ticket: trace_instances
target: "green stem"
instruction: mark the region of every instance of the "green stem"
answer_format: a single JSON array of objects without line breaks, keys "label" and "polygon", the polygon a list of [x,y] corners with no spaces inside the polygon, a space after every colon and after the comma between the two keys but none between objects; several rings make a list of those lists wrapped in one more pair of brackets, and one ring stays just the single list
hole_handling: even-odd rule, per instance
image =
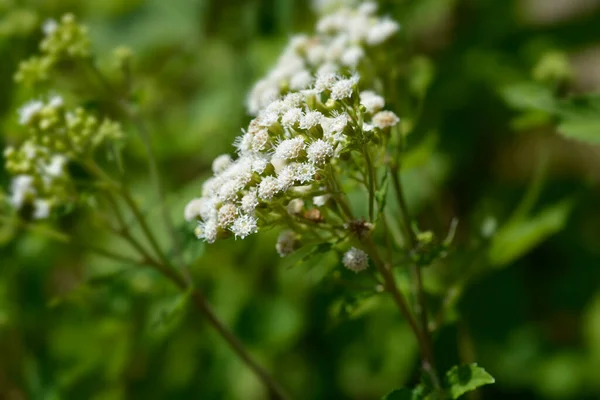
[{"label": "green stem", "polygon": [[368,150],[365,145],[363,149],[363,154],[364,154],[368,172],[368,177],[369,177],[368,181],[369,185],[368,184],[369,198],[369,218],[372,223],[374,220],[374,211],[375,189],[375,173]]}]

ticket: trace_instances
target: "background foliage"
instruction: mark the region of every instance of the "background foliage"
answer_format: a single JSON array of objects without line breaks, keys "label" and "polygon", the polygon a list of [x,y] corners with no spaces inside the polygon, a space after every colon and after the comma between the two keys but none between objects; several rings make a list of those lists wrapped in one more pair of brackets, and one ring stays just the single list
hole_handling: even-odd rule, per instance
[{"label": "background foliage", "polygon": [[[380,2],[383,10],[402,22],[409,53],[427,56],[400,66],[415,70],[411,91],[430,86],[418,124],[410,138],[411,150],[404,178],[410,207],[425,228],[445,233],[453,216],[460,220],[454,251],[447,260],[430,268],[430,294],[451,282],[453,292],[446,300],[451,323],[442,329],[435,341],[442,368],[475,360],[496,378],[496,384],[484,387],[473,399],[592,399],[600,397],[600,213],[599,208],[600,148],[583,142],[599,142],[599,102],[591,93],[600,86],[600,3],[593,0],[390,0]],[[264,389],[209,326],[154,272],[127,268],[11,226],[0,225],[0,398],[16,399],[93,398],[101,399],[152,398],[261,399]],[[315,19],[305,2],[290,0],[126,0],[26,0],[0,0],[0,146],[20,140],[15,111],[28,95],[11,80],[19,61],[36,51],[41,21],[73,11],[90,29],[96,52],[108,64],[116,46],[125,45],[134,51],[134,87],[166,177],[172,213],[181,222],[184,203],[198,193],[200,179],[210,174],[210,161],[218,154],[230,151],[231,140],[248,121],[242,106],[249,86],[268,69],[291,33],[311,30]],[[339,267],[332,257],[317,257],[302,265],[278,258],[273,246],[277,232],[268,232],[240,241],[230,240],[206,247],[194,240],[188,248],[190,258],[203,253],[193,268],[194,279],[209,295],[217,311],[270,370],[302,398],[373,399],[416,378],[418,349],[407,327],[387,298],[349,298],[336,279]],[[132,134],[125,150],[138,198],[151,197],[141,143]],[[99,242],[109,240],[72,217],[63,222],[63,228]],[[450,264],[461,271],[460,277],[444,274]],[[190,237],[190,227],[181,223],[182,236]],[[0,180],[6,189],[9,178],[1,171]]]}]

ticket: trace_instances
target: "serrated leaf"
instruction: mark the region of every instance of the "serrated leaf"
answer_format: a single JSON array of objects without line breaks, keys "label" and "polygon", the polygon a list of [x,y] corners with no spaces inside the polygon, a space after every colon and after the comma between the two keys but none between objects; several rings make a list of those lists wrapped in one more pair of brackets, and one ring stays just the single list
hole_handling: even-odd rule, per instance
[{"label": "serrated leaf", "polygon": [[446,390],[452,399],[456,399],[468,392],[472,391],[481,386],[494,383],[495,379],[482,368],[475,363],[471,364],[452,367],[446,374],[445,381]]},{"label": "serrated leaf", "polygon": [[494,265],[501,266],[508,264],[519,258],[534,248],[546,239],[561,230],[566,223],[574,204],[571,199],[567,199],[546,208],[533,217],[520,219],[506,225],[499,230],[493,239],[488,254],[490,262]]}]

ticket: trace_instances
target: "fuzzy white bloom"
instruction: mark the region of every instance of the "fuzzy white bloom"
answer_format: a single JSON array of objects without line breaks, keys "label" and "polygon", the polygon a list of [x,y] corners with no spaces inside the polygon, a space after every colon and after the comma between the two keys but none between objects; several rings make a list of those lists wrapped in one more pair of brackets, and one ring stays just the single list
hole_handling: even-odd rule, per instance
[{"label": "fuzzy white bloom", "polygon": [[313,80],[312,74],[308,70],[304,70],[295,74],[290,80],[289,86],[291,90],[300,90],[308,88],[312,84]]},{"label": "fuzzy white bloom", "polygon": [[240,206],[243,211],[248,214],[253,214],[256,208],[259,204],[256,188],[255,190],[254,188],[243,196],[240,202]]},{"label": "fuzzy white bloom", "polygon": [[297,236],[292,230],[287,230],[280,233],[276,245],[276,250],[280,257],[284,257],[294,252],[296,248],[297,244]]},{"label": "fuzzy white bloom", "polygon": [[236,147],[237,151],[238,154],[243,155],[250,153],[252,149],[252,143],[253,135],[247,132],[242,135],[237,137],[234,141],[234,146]]},{"label": "fuzzy white bloom", "polygon": [[258,231],[257,222],[258,222],[256,218],[252,216],[244,214],[238,217],[234,222],[230,229],[234,233],[235,237],[243,239],[250,235]]},{"label": "fuzzy white bloom", "polygon": [[59,95],[55,95],[51,97],[48,103],[48,106],[55,109],[61,108],[64,104],[63,98]]},{"label": "fuzzy white bloom", "polygon": [[34,117],[43,109],[44,103],[38,100],[33,100],[26,103],[18,110],[19,116],[19,122],[21,125],[25,125],[29,124]]},{"label": "fuzzy white bloom", "polygon": [[258,194],[259,198],[268,201],[272,200],[275,195],[281,191],[279,184],[279,181],[274,176],[269,176],[264,178],[261,182],[258,187]]},{"label": "fuzzy white bloom", "polygon": [[223,228],[227,228],[229,226],[234,222],[238,215],[238,211],[236,206],[232,203],[224,203],[218,211],[218,215],[217,219],[219,227]]},{"label": "fuzzy white bloom", "polygon": [[334,149],[332,145],[322,139],[318,139],[310,144],[307,150],[307,155],[309,160],[315,164],[319,165],[325,163],[333,154]]},{"label": "fuzzy white bloom", "polygon": [[317,207],[321,207],[325,205],[329,200],[331,197],[331,195],[329,194],[324,194],[326,195],[322,195],[313,197],[313,204],[317,206]]},{"label": "fuzzy white bloom", "polygon": [[199,224],[195,231],[196,236],[200,239],[202,239],[209,243],[213,243],[216,241],[218,234],[218,227],[216,221],[213,219],[209,219]]},{"label": "fuzzy white bloom", "polygon": [[59,25],[57,21],[53,19],[47,19],[42,25],[42,31],[46,37],[47,36],[48,36],[55,32]]},{"label": "fuzzy white bloom", "polygon": [[278,185],[282,191],[287,191],[294,183],[297,179],[297,168],[296,164],[285,165],[278,173],[277,176]]},{"label": "fuzzy white bloom", "polygon": [[347,79],[343,79],[336,82],[333,86],[331,90],[331,98],[335,100],[342,100],[351,97],[354,91],[355,86],[358,82],[358,76],[354,76]]},{"label": "fuzzy white bloom", "polygon": [[396,125],[400,120],[398,116],[394,113],[390,111],[381,111],[374,115],[372,121],[375,126],[382,129]]},{"label": "fuzzy white bloom", "polygon": [[295,174],[296,180],[303,184],[307,183],[312,182],[317,171],[315,166],[311,163],[306,162],[302,163],[296,165],[295,170]]},{"label": "fuzzy white bloom", "polygon": [[337,74],[333,72],[326,72],[324,71],[317,74],[317,78],[315,84],[315,90],[321,93],[326,91],[330,91],[338,80]]},{"label": "fuzzy white bloom", "polygon": [[289,127],[293,127],[299,123],[303,115],[303,113],[301,109],[297,107],[293,107],[295,108],[290,108],[282,117],[281,122],[283,126]]},{"label": "fuzzy white bloom", "polygon": [[306,113],[305,113],[303,117],[301,118],[300,123],[300,128],[303,129],[307,130],[317,126],[320,125],[323,118],[324,117],[322,113],[318,111],[310,111]]},{"label": "fuzzy white bloom", "polygon": [[364,57],[365,53],[362,47],[357,46],[353,46],[346,49],[341,56],[341,61],[343,65],[353,68],[356,68],[363,57]]},{"label": "fuzzy white bloom", "polygon": [[269,143],[270,139],[269,135],[268,130],[263,128],[264,129],[261,129],[255,133],[252,139],[252,150],[256,152],[264,151]]},{"label": "fuzzy white bloom", "polygon": [[11,186],[11,195],[9,201],[14,207],[18,209],[22,207],[26,200],[30,196],[34,196],[36,192],[33,186],[33,177],[28,175],[17,175],[12,179]]},{"label": "fuzzy white bloom", "polygon": [[287,210],[288,214],[293,215],[297,215],[301,213],[304,207],[304,202],[303,200],[299,198],[295,198],[290,201],[287,205]]},{"label": "fuzzy white bloom", "polygon": [[263,156],[258,155],[252,158],[251,169],[254,172],[259,173],[257,174],[262,174],[270,162],[268,158],[264,156]]},{"label": "fuzzy white bloom", "polygon": [[353,247],[343,255],[342,261],[345,267],[354,272],[357,273],[364,270],[368,268],[368,255],[363,251],[354,247]]},{"label": "fuzzy white bloom", "polygon": [[184,217],[187,222],[191,221],[201,216],[201,213],[205,203],[205,199],[201,198],[196,198],[187,203],[184,209]]},{"label": "fuzzy white bloom", "polygon": [[295,138],[284,140],[278,144],[275,150],[273,157],[277,159],[286,160],[291,160],[295,159],[299,157],[303,154],[305,147],[304,139],[301,137],[295,137]]},{"label": "fuzzy white bloom", "polygon": [[400,25],[396,22],[390,19],[383,19],[370,28],[367,34],[366,41],[369,45],[377,45],[385,41],[394,35],[400,29]]},{"label": "fuzzy white bloom", "polygon": [[291,92],[293,93],[289,93],[284,97],[283,101],[288,111],[293,108],[297,108],[301,106],[305,100],[305,96],[303,94],[295,92]]},{"label": "fuzzy white bloom", "polygon": [[67,162],[67,158],[65,156],[58,154],[52,156],[48,164],[43,166],[44,173],[48,176],[52,178],[56,178],[60,176],[64,173],[64,168]]},{"label": "fuzzy white bloom", "polygon": [[369,113],[374,114],[380,110],[385,106],[384,98],[372,91],[364,91],[360,93],[360,103],[366,108]]},{"label": "fuzzy white bloom", "polygon": [[232,163],[233,160],[229,154],[223,154],[215,158],[212,164],[212,170],[215,174],[219,174],[226,170]]},{"label": "fuzzy white bloom", "polygon": [[49,217],[51,208],[51,202],[46,199],[35,199],[33,205],[34,210],[32,217],[35,219],[45,219]]},{"label": "fuzzy white bloom", "polygon": [[373,14],[377,11],[378,7],[377,3],[373,1],[366,1],[358,6],[357,11],[359,14],[363,14],[364,15],[369,16]]},{"label": "fuzzy white bloom", "polygon": [[365,132],[369,132],[374,130],[375,128],[376,127],[372,124],[371,124],[364,122],[362,128],[363,131]]}]

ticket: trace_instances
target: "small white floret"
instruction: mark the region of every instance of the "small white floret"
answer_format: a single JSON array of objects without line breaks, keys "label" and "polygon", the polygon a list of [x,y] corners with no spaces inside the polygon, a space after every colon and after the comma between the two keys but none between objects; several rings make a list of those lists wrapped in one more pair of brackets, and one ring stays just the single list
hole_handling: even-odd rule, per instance
[{"label": "small white floret", "polygon": [[368,255],[363,251],[354,247],[353,247],[345,253],[343,257],[342,261],[345,267],[354,272],[357,273],[364,270],[368,268]]},{"label": "small white floret", "polygon": [[279,236],[276,244],[276,248],[277,252],[280,256],[280,257],[284,257],[294,252],[297,246],[297,236],[294,232],[290,230],[282,231]]},{"label": "small white floret", "polygon": [[243,239],[252,234],[257,232],[258,228],[257,224],[258,222],[256,218],[252,216],[244,214],[238,217],[234,222],[230,229],[234,233],[235,237]]},{"label": "small white floret", "polygon": [[372,123],[377,127],[381,129],[391,127],[397,124],[400,120],[397,115],[390,111],[381,111],[373,116]]},{"label": "small white floret", "polygon": [[319,165],[325,163],[333,154],[333,146],[327,142],[321,139],[319,139],[310,144],[307,150],[307,155],[309,160],[315,164]]}]

